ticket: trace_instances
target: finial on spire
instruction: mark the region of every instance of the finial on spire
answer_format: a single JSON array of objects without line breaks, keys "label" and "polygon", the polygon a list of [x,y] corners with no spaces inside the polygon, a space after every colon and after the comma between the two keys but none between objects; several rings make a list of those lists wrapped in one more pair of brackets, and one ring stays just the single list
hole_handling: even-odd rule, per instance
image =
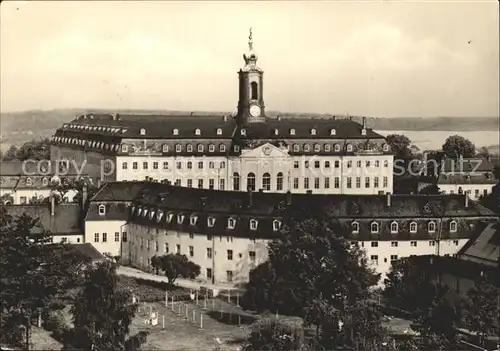
[{"label": "finial on spire", "polygon": [[252,33],[252,27],[250,27],[249,34],[249,42],[248,42],[250,50],[253,50],[253,41],[252,36],[253,38]]}]

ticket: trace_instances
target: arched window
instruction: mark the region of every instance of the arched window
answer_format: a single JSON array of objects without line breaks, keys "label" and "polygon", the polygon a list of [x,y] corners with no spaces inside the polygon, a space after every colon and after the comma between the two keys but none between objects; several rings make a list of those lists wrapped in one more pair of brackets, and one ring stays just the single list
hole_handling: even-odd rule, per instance
[{"label": "arched window", "polygon": [[257,82],[252,82],[251,85],[251,99],[254,100],[258,99],[258,86]]},{"label": "arched window", "polygon": [[197,148],[198,150],[198,152],[203,152],[204,150],[204,145],[202,144],[198,144]]},{"label": "arched window", "polygon": [[336,135],[336,130],[335,129],[331,129],[330,131],[330,135]]},{"label": "arched window", "polygon": [[193,151],[193,147],[190,143],[189,145],[188,143],[186,151],[188,152],[192,152]]},{"label": "arched window", "polygon": [[457,222],[455,221],[451,221],[450,224],[450,232],[456,232],[457,230]]},{"label": "arched window", "polygon": [[262,179],[262,186],[263,190],[268,191],[272,190],[271,189],[271,177],[269,173],[264,173]]},{"label": "arched window", "polygon": [[250,229],[253,230],[257,230],[258,225],[258,221],[254,219],[251,219],[250,222]]},{"label": "arched window", "polygon": [[390,229],[392,234],[398,233],[398,223],[396,222],[392,222],[391,225]]},{"label": "arched window", "polygon": [[352,233],[354,234],[358,234],[359,232],[359,223],[357,222],[353,222],[351,225],[352,229]]},{"label": "arched window", "polygon": [[331,148],[330,144],[324,144],[324,151],[328,152],[332,149]]},{"label": "arched window", "polygon": [[283,173],[281,172],[280,171],[277,175],[277,181],[276,185],[277,187],[277,191],[282,191],[283,189]]},{"label": "arched window", "polygon": [[291,134],[289,135],[295,135],[295,129],[290,129],[289,133]]},{"label": "arched window", "polygon": [[294,144],[293,147],[293,151],[295,152],[299,152],[300,150],[300,146],[298,144]]},{"label": "arched window", "polygon": [[201,133],[200,129],[196,129],[195,131],[195,135],[201,135]]},{"label": "arched window", "polygon": [[340,145],[341,144],[335,144],[334,146],[334,150],[335,152],[339,152],[341,148]]},{"label": "arched window", "polygon": [[417,231],[417,223],[415,222],[411,222],[410,225],[410,233],[416,233]]},{"label": "arched window", "polygon": [[211,144],[209,146],[209,152],[214,152],[215,150],[215,145]]},{"label": "arched window", "polygon": [[224,152],[226,151],[226,147],[225,144],[220,144],[219,149],[220,152]]},{"label": "arched window", "polygon": [[214,169],[215,167],[215,165],[213,161],[210,161],[209,164],[209,169]]},{"label": "arched window", "polygon": [[274,220],[273,223],[273,231],[278,231],[281,227],[281,222],[278,220]]},{"label": "arched window", "polygon": [[379,231],[379,224],[377,222],[373,222],[371,225],[371,233],[378,233]]},{"label": "arched window", "polygon": [[179,144],[176,144],[175,147],[175,151],[177,152],[181,152],[182,148],[183,147]]},{"label": "arched window", "polygon": [[314,144],[314,150],[315,152],[319,152],[321,150],[321,146],[318,144]]},{"label": "arched window", "polygon": [[310,145],[306,144],[304,146],[304,150],[305,152],[309,152],[310,150]]},{"label": "arched window", "polygon": [[225,165],[225,161],[221,161],[219,167],[221,169],[225,169],[226,163]]},{"label": "arched window", "polygon": [[316,135],[316,129],[311,129],[310,132],[311,135]]},{"label": "arched window", "polygon": [[173,129],[173,135],[178,135],[179,133],[178,129]]},{"label": "arched window", "polygon": [[217,135],[222,135],[222,129],[218,128],[216,132]]},{"label": "arched window", "polygon": [[239,173],[235,172],[233,174],[233,190],[239,191],[240,189],[240,178]]},{"label": "arched window", "polygon": [[347,152],[352,152],[353,151],[353,147],[352,144],[347,144]]},{"label": "arched window", "polygon": [[247,176],[247,190],[251,191],[255,191],[256,187],[255,186],[255,174],[253,173],[249,173]]},{"label": "arched window", "polygon": [[428,223],[428,232],[430,233],[434,233],[436,230],[436,226],[435,222],[432,221]]},{"label": "arched window", "polygon": [[105,215],[106,211],[105,205],[101,204],[100,206],[99,204],[98,211],[99,215]]},{"label": "arched window", "polygon": [[234,229],[236,224],[236,220],[233,218],[229,218],[228,221],[228,229]]}]

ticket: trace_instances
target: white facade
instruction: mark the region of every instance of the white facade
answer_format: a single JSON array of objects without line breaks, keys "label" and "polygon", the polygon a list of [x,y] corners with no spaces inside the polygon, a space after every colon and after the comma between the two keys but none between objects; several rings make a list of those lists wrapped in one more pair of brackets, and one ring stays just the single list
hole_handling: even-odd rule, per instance
[{"label": "white facade", "polygon": [[255,190],[278,192],[306,193],[307,192],[330,194],[375,194],[393,192],[393,155],[381,154],[368,154],[349,156],[320,156],[314,155],[290,156],[286,147],[278,147],[268,144],[252,149],[244,149],[240,157],[208,156],[209,155],[188,157],[168,156],[118,156],[116,160],[116,181],[144,180],[148,177],[158,181],[167,180],[173,184],[188,187],[223,190],[235,190],[246,191],[253,183]]},{"label": "white facade", "polygon": [[52,241],[52,243],[61,243],[63,242],[69,244],[77,244],[84,243],[85,238],[83,234],[81,235],[51,235]]},{"label": "white facade", "polygon": [[466,194],[473,199],[478,199],[482,196],[489,194],[491,194],[493,186],[496,184],[492,182],[491,184],[486,183],[474,184],[438,184],[440,190],[445,194],[459,194],[460,187],[464,194]]},{"label": "white facade", "polygon": [[101,221],[85,221],[85,243],[91,243],[97,250],[103,254],[109,254],[112,256],[121,256],[122,248],[122,243],[128,241],[128,236],[126,228],[126,221],[120,220],[107,220]]}]

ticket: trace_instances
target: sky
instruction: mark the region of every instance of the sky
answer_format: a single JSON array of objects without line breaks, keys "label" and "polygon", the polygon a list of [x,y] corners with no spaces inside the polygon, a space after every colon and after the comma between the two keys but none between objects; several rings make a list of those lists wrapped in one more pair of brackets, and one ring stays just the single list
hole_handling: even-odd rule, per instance
[{"label": "sky", "polygon": [[158,109],[195,111],[235,111],[238,97],[237,71],[245,65],[242,56],[248,49],[249,27],[253,30],[254,51],[259,55],[258,66],[264,70],[264,98],[267,110],[286,112],[305,112],[360,115],[378,117],[499,116],[499,6],[497,0],[460,2],[454,1],[429,1],[409,2],[384,0],[376,2],[360,1],[286,2],[216,2],[174,1],[140,2],[72,1],[50,2],[4,1],[0,8],[0,64],[1,68],[0,111],[65,108]]}]

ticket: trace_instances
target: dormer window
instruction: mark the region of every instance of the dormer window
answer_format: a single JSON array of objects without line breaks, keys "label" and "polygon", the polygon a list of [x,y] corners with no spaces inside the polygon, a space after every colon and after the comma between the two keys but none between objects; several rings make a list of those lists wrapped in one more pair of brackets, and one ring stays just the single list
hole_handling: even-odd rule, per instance
[{"label": "dormer window", "polygon": [[336,152],[340,152],[341,148],[340,144],[335,144],[334,147],[334,151]]},{"label": "dormer window", "polygon": [[177,216],[177,222],[178,224],[182,224],[184,220],[184,215],[180,214],[178,215]]},{"label": "dormer window", "polygon": [[193,146],[190,144],[188,144],[186,150],[188,152],[192,152],[193,150]]},{"label": "dormer window", "polygon": [[273,223],[273,231],[277,231],[280,230],[281,226],[281,221],[277,220],[274,220]]},{"label": "dormer window", "polygon": [[158,211],[157,214],[157,222],[160,222],[163,216],[163,211]]},{"label": "dormer window", "polygon": [[324,151],[326,152],[330,152],[331,148],[330,144],[325,144],[324,147]]},{"label": "dormer window", "polygon": [[222,129],[218,128],[216,132],[217,135],[222,135]]},{"label": "dormer window", "polygon": [[136,212],[137,216],[140,216],[142,212],[142,210],[139,206],[139,208],[137,208],[137,214]]},{"label": "dormer window", "polygon": [[232,218],[229,218],[228,221],[228,229],[234,229],[236,224],[236,219]]},{"label": "dormer window", "polygon": [[141,128],[140,131],[140,135],[146,135],[146,130],[143,128]]},{"label": "dormer window", "polygon": [[149,211],[147,210],[149,209],[144,209],[143,213],[142,214],[143,217],[145,218],[147,215]]},{"label": "dormer window", "polygon": [[177,152],[181,152],[182,150],[182,145],[178,144],[176,144],[175,147],[175,151]]},{"label": "dormer window", "polygon": [[336,129],[330,129],[330,135],[336,135]]},{"label": "dormer window", "polygon": [[305,152],[309,152],[310,150],[310,145],[306,144],[304,146],[304,150]]},{"label": "dormer window", "polygon": [[209,148],[209,152],[214,152],[215,150],[215,145],[211,144],[210,143],[208,150]]},{"label": "dormer window", "polygon": [[177,129],[173,129],[173,135],[179,135],[179,130]]},{"label": "dormer window", "polygon": [[214,227],[215,223],[215,218],[211,217],[208,217],[207,219],[207,223],[208,227]]},{"label": "dormer window", "polygon": [[105,215],[106,211],[105,205],[104,204],[100,204],[102,205],[99,205],[98,210],[98,214],[101,216]]},{"label": "dormer window", "polygon": [[359,223],[357,222],[353,222],[351,225],[353,235],[354,234],[358,234],[359,232]]},{"label": "dormer window", "polygon": [[155,211],[153,210],[151,210],[149,215],[149,219],[153,219],[154,215],[155,215]]},{"label": "dormer window", "polygon": [[388,152],[389,150],[389,145],[388,144],[384,144],[383,146],[383,150],[384,152]]},{"label": "dormer window", "polygon": [[434,233],[436,230],[436,226],[435,222],[432,221],[428,223],[428,232],[430,233]]},{"label": "dormer window", "polygon": [[201,135],[201,133],[200,129],[196,129],[195,131],[195,135],[199,135],[197,136]]},{"label": "dormer window", "polygon": [[279,135],[279,130],[278,129],[274,129],[274,135]]},{"label": "dormer window", "polygon": [[291,135],[295,135],[295,129],[290,129],[289,134]]},{"label": "dormer window", "polygon": [[413,234],[417,232],[417,223],[415,222],[411,222],[409,227],[410,233],[412,233]]},{"label": "dormer window", "polygon": [[377,222],[373,222],[372,224],[371,222],[371,233],[373,234],[377,234],[379,231],[379,224]]},{"label": "dormer window", "polygon": [[293,151],[295,152],[299,152],[300,150],[300,146],[298,144],[294,144],[293,147]]},{"label": "dormer window", "polygon": [[241,129],[240,132],[241,137],[242,136],[246,136],[246,129]]},{"label": "dormer window", "polygon": [[396,222],[392,222],[391,225],[390,230],[392,234],[394,234],[398,233],[398,223]]},{"label": "dormer window", "polygon": [[[226,147],[225,144],[220,144],[219,149],[220,152],[224,152],[226,151]],[[235,151],[239,151],[237,150],[236,149],[236,145],[235,147]]]},{"label": "dormer window", "polygon": [[203,152],[204,150],[204,145],[202,144],[198,144],[197,147],[198,152]]},{"label": "dormer window", "polygon": [[250,229],[253,230],[257,230],[258,225],[258,221],[254,219],[251,219],[250,222]]},{"label": "dormer window", "polygon": [[196,225],[198,217],[199,216],[193,215],[191,215],[190,218],[190,225],[192,225],[192,226]]},{"label": "dormer window", "polygon": [[27,179],[26,177],[26,185],[31,186],[32,184],[32,179],[28,177]]},{"label": "dormer window", "polygon": [[165,153],[169,151],[169,145],[165,144],[162,146],[162,151]]},{"label": "dormer window", "polygon": [[366,136],[367,132],[367,131],[364,127],[361,132],[362,136]]},{"label": "dormer window", "polygon": [[310,132],[311,135],[316,135],[316,129],[311,129]]},{"label": "dormer window", "polygon": [[347,144],[347,152],[352,152],[353,151],[353,147],[352,144]]},{"label": "dormer window", "polygon": [[172,221],[173,217],[173,213],[168,213],[166,217],[167,224],[168,223],[170,223]]},{"label": "dormer window", "polygon": [[235,145],[234,148],[234,152],[239,152],[240,150],[240,149],[239,145]]},{"label": "dormer window", "polygon": [[319,152],[321,149],[320,145],[319,144],[315,144],[314,146],[314,150],[315,152]]},{"label": "dormer window", "polygon": [[455,221],[451,221],[450,224],[450,232],[457,232],[457,222]]}]

